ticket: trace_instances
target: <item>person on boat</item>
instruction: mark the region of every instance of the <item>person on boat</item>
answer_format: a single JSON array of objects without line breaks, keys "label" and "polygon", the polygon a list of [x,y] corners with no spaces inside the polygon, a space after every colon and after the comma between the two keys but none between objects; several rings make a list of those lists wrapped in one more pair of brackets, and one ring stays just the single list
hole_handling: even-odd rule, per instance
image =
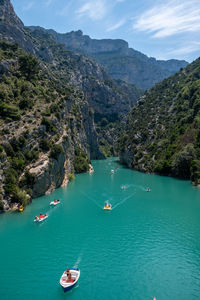
[{"label": "person on boat", "polygon": [[35,220],[38,220],[38,218],[39,217],[35,216]]},{"label": "person on boat", "polygon": [[67,270],[65,272],[68,277],[70,273],[70,272],[69,268],[67,268]]},{"label": "person on boat", "polygon": [[67,275],[67,282],[73,282],[72,276],[70,271],[68,268],[65,272]]},{"label": "person on boat", "polygon": [[69,282],[73,282],[72,276],[71,273],[71,271],[68,276],[67,282],[68,281]]}]

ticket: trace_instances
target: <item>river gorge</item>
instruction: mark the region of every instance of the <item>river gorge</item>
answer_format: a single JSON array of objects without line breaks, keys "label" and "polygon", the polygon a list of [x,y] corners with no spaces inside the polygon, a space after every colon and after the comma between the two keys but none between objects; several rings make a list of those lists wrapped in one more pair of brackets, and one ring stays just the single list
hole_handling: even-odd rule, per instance
[{"label": "river gorge", "polygon": [[[119,165],[117,157],[104,160],[93,161],[94,173],[77,175],[74,181],[70,182],[67,187],[57,189],[50,195],[34,199],[31,205],[27,206],[23,213],[11,212],[0,215],[0,254],[1,260],[0,285],[1,299],[29,300],[36,299],[45,299],[98,300],[102,299],[127,300],[134,299],[151,300],[155,297],[159,300],[194,300],[200,297],[200,190],[188,181],[136,172]],[[60,276],[66,268],[75,266],[80,267],[81,273],[79,283],[70,293],[64,294],[59,284]],[[46,212],[49,217],[44,222],[37,224],[33,222],[35,215]],[[112,205],[112,211],[103,211],[104,204],[108,199]],[[51,208],[49,203],[54,199],[61,199],[61,204]],[[150,187],[151,191],[147,192],[146,187]]]}]

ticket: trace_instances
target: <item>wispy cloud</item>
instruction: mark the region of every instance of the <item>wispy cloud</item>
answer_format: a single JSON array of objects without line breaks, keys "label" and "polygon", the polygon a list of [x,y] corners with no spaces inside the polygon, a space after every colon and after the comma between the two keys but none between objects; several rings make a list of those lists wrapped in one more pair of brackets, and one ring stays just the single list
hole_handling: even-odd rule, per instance
[{"label": "wispy cloud", "polygon": [[27,11],[31,9],[34,5],[35,3],[32,1],[30,2],[26,5],[22,7],[22,11]]},{"label": "wispy cloud", "polygon": [[88,1],[83,4],[77,11],[76,9],[76,14],[80,17],[87,17],[93,20],[99,20],[104,18],[107,12],[107,10],[105,2],[101,0],[95,0],[93,1]]},{"label": "wispy cloud", "polygon": [[172,0],[167,3],[163,3],[152,8],[148,10],[141,15],[133,26],[133,28],[139,31],[145,31],[151,33],[154,38],[160,38],[170,36],[181,33],[192,32],[196,32],[200,30],[200,0]]},{"label": "wispy cloud", "polygon": [[179,55],[184,55],[192,53],[200,50],[200,42],[194,42],[190,43],[190,45],[186,45],[174,50],[169,51],[168,54]]},{"label": "wispy cloud", "polygon": [[69,0],[67,3],[61,10],[57,11],[56,15],[57,13],[57,15],[66,17],[67,16],[71,13],[72,13],[73,0]]},{"label": "wispy cloud", "polygon": [[113,31],[119,28],[125,24],[126,20],[124,19],[121,20],[115,24],[105,30],[108,32]]},{"label": "wispy cloud", "polygon": [[54,0],[46,0],[44,3],[44,5],[48,7],[49,6],[53,3]]}]

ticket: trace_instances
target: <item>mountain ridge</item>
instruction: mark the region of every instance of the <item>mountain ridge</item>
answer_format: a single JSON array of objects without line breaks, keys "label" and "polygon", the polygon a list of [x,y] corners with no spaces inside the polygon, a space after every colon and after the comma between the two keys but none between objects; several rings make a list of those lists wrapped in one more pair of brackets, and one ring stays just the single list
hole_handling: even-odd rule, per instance
[{"label": "mountain ridge", "polygon": [[50,29],[45,29],[38,26],[30,26],[29,28],[33,31],[38,29],[49,33],[56,41],[65,45],[68,50],[70,50],[85,54],[92,57],[103,66],[111,77],[115,79],[120,79],[128,83],[131,83],[144,90],[151,88],[154,84],[175,73],[188,64],[186,61],[173,59],[165,61],[163,60],[157,60],[153,57],[149,57],[142,53],[132,48],[130,49],[127,41],[120,39],[93,39],[86,35],[80,30],[62,34],[58,33],[54,30]]}]

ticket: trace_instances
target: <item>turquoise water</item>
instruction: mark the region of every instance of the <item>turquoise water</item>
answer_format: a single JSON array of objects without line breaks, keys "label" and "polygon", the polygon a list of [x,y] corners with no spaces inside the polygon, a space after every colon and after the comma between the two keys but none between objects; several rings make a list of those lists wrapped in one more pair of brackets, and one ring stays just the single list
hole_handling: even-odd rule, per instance
[{"label": "turquoise water", "polygon": [[[113,300],[152,300],[154,296],[158,300],[191,300],[200,299],[200,190],[194,187],[188,182],[165,177],[145,174],[129,170],[117,164],[116,159],[93,162],[95,173],[78,175],[66,188],[57,189],[53,194],[36,199],[23,213],[9,213],[0,215],[0,300],[60,299],[77,300]],[[79,284],[71,291],[64,294],[59,284],[59,279],[65,268],[77,266],[82,270]],[[39,225],[33,222],[34,216],[40,213],[48,212],[49,218]],[[103,205],[106,200],[110,201],[113,207],[113,211],[103,211]],[[53,208],[48,205],[55,198],[61,199],[62,203]],[[116,170],[114,174],[109,174],[112,168]],[[151,192],[144,191],[149,185]],[[122,190],[122,184],[127,188]]]}]

